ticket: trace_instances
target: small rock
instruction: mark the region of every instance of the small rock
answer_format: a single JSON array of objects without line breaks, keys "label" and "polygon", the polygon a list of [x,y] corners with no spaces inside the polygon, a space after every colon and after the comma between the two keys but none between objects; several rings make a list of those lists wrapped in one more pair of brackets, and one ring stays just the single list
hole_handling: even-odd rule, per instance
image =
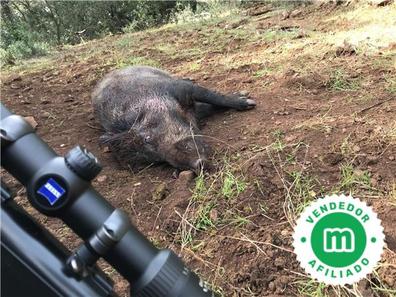
[{"label": "small rock", "polygon": [[377,156],[368,156],[367,159],[367,165],[372,165],[377,164],[379,160]]},{"label": "small rock", "polygon": [[43,111],[42,113],[42,117],[44,118],[48,118],[51,117],[51,113],[50,113],[47,111]]},{"label": "small rock", "polygon": [[300,30],[296,36],[295,35],[295,39],[299,39],[303,38],[308,37],[308,35],[304,30]]},{"label": "small rock", "polygon": [[276,286],[274,282],[270,282],[268,285],[268,289],[271,291],[274,291],[276,288]]},{"label": "small rock", "polygon": [[209,216],[211,220],[211,221],[216,222],[218,219],[218,211],[215,209],[211,209],[209,215]]},{"label": "small rock", "polygon": [[285,137],[285,141],[288,143],[295,141],[297,137],[294,135],[288,135]]},{"label": "small rock", "polygon": [[358,284],[358,290],[361,294],[362,297],[370,297],[374,295],[372,290],[370,284],[367,279],[362,279]]},{"label": "small rock", "polygon": [[107,180],[107,176],[106,175],[102,175],[98,177],[97,180],[99,183],[102,183],[106,181]]},{"label": "small rock", "polygon": [[290,17],[290,12],[288,11],[283,11],[281,17],[282,15],[281,20],[285,20]]},{"label": "small rock", "polygon": [[36,129],[38,125],[38,124],[34,117],[32,116],[28,116],[26,117],[23,118],[34,128],[32,129]]},{"label": "small rock", "polygon": [[384,129],[380,126],[376,126],[374,129],[374,133],[378,134],[382,134],[384,131]]},{"label": "small rock", "polygon": [[277,257],[279,258],[276,258],[274,262],[275,266],[280,267],[284,267],[286,263],[286,262],[285,258],[281,257]]},{"label": "small rock", "polygon": [[104,152],[102,153],[107,153],[111,152],[111,149],[107,146],[105,146],[102,151]]},{"label": "small rock", "polygon": [[353,147],[353,151],[356,153],[360,152],[361,148],[357,145],[354,145]]},{"label": "small rock", "polygon": [[281,235],[285,237],[289,236],[290,235],[290,231],[287,229],[285,229],[281,231]]},{"label": "small rock", "polygon": [[391,275],[387,275],[389,276],[385,276],[384,281],[384,282],[388,284],[388,286],[392,288],[392,286],[393,288],[395,284],[395,280],[393,276]]},{"label": "small rock", "polygon": [[249,91],[245,90],[243,90],[238,93],[242,96],[248,96],[249,95]]},{"label": "small rock", "polygon": [[189,183],[194,179],[195,175],[193,171],[187,170],[186,171],[182,171],[179,173],[178,180],[179,183],[187,185]]},{"label": "small rock", "polygon": [[15,75],[17,76],[12,77],[9,82],[21,81],[22,79],[23,78],[19,75]]},{"label": "small rock", "polygon": [[10,87],[12,89],[18,89],[21,87],[15,84],[11,84]]},{"label": "small rock", "polygon": [[380,183],[382,180],[382,176],[380,174],[376,173],[372,176],[371,181],[371,185],[375,188],[377,188],[380,184]]},{"label": "small rock", "polygon": [[373,180],[374,179],[378,181],[382,181],[383,179],[383,178],[379,173],[375,173],[373,176]]},{"label": "small rock", "polygon": [[323,159],[324,162],[331,165],[336,165],[341,162],[344,158],[342,154],[338,153],[328,153]]},{"label": "small rock", "polygon": [[153,199],[156,200],[162,200],[168,196],[169,192],[169,188],[168,190],[167,185],[165,182],[161,182],[155,189],[152,195]]},{"label": "small rock", "polygon": [[132,185],[135,187],[142,185],[141,184],[141,182],[138,182]]},{"label": "small rock", "polygon": [[355,46],[354,46],[347,41],[345,39],[342,46],[337,47],[336,52],[336,56],[350,56],[356,54],[356,50]]},{"label": "small rock", "polygon": [[395,157],[394,156],[390,156],[387,158],[391,161],[395,160]]},{"label": "small rock", "polygon": [[298,10],[294,10],[290,13],[289,17],[292,18],[296,17],[300,15],[301,15],[302,11],[297,9]]},{"label": "small rock", "polygon": [[42,98],[40,101],[41,104],[46,104],[50,103],[50,100],[46,99],[47,98]]},{"label": "small rock", "polygon": [[283,285],[288,285],[290,282],[290,278],[287,276],[280,276],[277,280]]}]

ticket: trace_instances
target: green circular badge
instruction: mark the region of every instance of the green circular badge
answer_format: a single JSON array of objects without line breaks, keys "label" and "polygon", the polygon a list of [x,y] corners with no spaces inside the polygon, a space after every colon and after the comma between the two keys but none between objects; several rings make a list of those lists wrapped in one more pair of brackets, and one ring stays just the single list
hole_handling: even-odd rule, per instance
[{"label": "green circular badge", "polygon": [[337,267],[345,267],[350,265],[357,261],[362,255],[366,247],[366,234],[363,226],[354,216],[343,213],[332,213],[321,218],[312,230],[311,239],[311,245],[314,253],[321,262],[330,266]]},{"label": "green circular badge", "polygon": [[298,220],[293,234],[295,253],[303,268],[313,277],[327,284],[336,285],[353,284],[371,272],[381,256],[384,244],[384,235],[380,220],[370,207],[361,201],[345,195],[332,195],[317,200],[305,209]]}]

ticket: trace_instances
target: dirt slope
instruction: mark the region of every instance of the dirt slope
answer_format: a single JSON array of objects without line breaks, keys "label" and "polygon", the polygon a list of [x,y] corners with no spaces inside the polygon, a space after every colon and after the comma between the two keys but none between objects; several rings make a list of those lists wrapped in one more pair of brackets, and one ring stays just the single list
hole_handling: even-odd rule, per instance
[{"label": "dirt slope", "polygon": [[[258,7],[222,18],[197,23],[166,27],[134,34],[109,37],[64,50],[45,60],[40,60],[19,68],[8,70],[2,74],[1,100],[13,111],[25,116],[34,116],[38,124],[38,132],[58,153],[63,154],[78,143],[84,145],[101,159],[104,169],[93,185],[116,206],[126,210],[138,228],[160,247],[170,247],[180,255],[224,296],[264,296],[287,295],[331,296],[362,295],[396,296],[396,187],[395,183],[396,161],[396,37],[386,28],[396,28],[396,7],[391,5],[379,8],[364,6],[355,7],[315,6],[280,9]],[[97,81],[109,70],[131,64],[146,64],[159,66],[181,77],[190,77],[205,86],[224,92],[247,90],[258,104],[256,109],[246,112],[229,112],[215,116],[206,123],[202,132],[208,136],[215,149],[213,160],[216,170],[194,180],[174,179],[174,170],[166,165],[152,166],[138,173],[120,167],[106,149],[99,147],[98,139],[102,132],[92,116],[90,93]],[[306,278],[291,251],[292,226],[302,208],[315,197],[330,192],[350,192],[372,205],[383,221],[387,243],[382,262],[374,274],[354,288],[327,288]],[[52,230],[71,249],[81,242],[58,221],[40,216],[40,220],[49,220]],[[111,268],[104,265],[106,272],[116,279],[116,290],[124,297],[127,293],[127,283]],[[23,197],[24,193],[17,184],[12,184],[20,197],[18,201],[34,213]],[[255,15],[259,8],[263,12]]]}]

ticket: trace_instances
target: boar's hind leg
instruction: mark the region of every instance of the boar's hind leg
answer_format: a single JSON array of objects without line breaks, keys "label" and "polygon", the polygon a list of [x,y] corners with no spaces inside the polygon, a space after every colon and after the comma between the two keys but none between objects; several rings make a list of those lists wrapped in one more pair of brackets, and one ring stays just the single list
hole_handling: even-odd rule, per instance
[{"label": "boar's hind leg", "polygon": [[228,96],[217,93],[205,88],[201,87],[197,85],[193,85],[192,95],[193,99],[197,102],[208,103],[216,106],[225,107],[231,108],[239,110],[247,110],[255,107],[256,104],[255,101],[244,96],[236,95],[228,95]]},{"label": "boar's hind leg", "polygon": [[197,119],[200,120],[208,117],[216,113],[226,110],[227,108],[210,104],[206,103],[199,102],[195,102],[195,114]]}]

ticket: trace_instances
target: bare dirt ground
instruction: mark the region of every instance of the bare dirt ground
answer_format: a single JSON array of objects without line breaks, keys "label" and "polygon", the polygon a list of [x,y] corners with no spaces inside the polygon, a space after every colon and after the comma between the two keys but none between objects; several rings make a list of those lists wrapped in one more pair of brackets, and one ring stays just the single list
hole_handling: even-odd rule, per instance
[{"label": "bare dirt ground", "polygon": [[[330,5],[278,9],[260,5],[237,14],[191,24],[173,25],[138,33],[111,37],[64,49],[51,57],[2,72],[1,100],[13,111],[24,116],[33,116],[38,123],[37,131],[59,154],[63,154],[77,144],[84,145],[100,159],[104,169],[93,185],[117,207],[127,211],[137,227],[159,247],[170,247],[224,296],[396,296],[396,100],[396,8],[394,4],[382,7],[360,6],[341,7]],[[116,163],[110,152],[97,144],[101,131],[92,114],[90,94],[96,82],[108,71],[131,64],[146,64],[158,66],[178,76],[192,78],[199,84],[224,92],[247,90],[258,104],[256,109],[246,112],[226,112],[209,119],[202,130],[214,147],[214,170],[193,180],[184,177],[174,178],[174,169],[164,165],[151,166],[139,172],[126,169]],[[327,287],[309,279],[300,268],[292,251],[291,238],[293,225],[303,207],[316,197],[329,193],[351,193],[364,200],[378,212],[384,226],[387,246],[377,271],[355,286],[339,288]],[[70,249],[81,243],[71,231],[57,220],[39,216]],[[106,272],[116,280],[115,289],[122,297],[127,295],[127,283],[110,267],[103,265]],[[35,213],[23,197],[24,192],[18,184],[11,183],[21,205]]]}]

